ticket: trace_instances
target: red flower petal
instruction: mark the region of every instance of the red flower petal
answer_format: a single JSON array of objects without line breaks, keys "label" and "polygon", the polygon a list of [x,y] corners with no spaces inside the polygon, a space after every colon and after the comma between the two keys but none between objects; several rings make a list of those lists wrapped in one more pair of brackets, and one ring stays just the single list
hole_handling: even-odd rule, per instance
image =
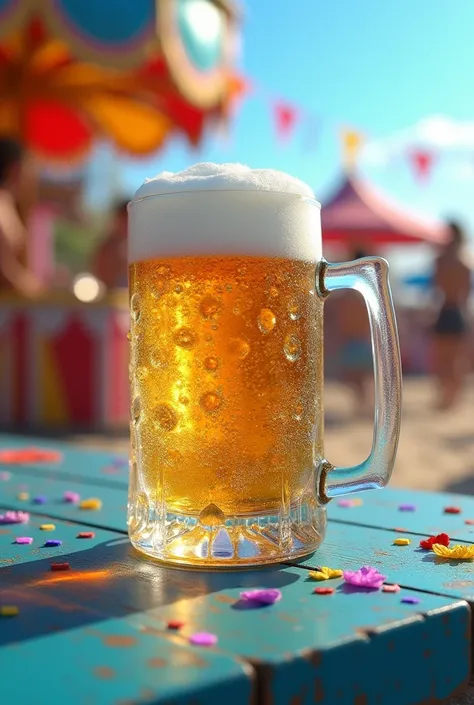
[{"label": "red flower petal", "polygon": [[420,547],[427,550],[431,550],[432,546],[435,544],[440,544],[444,546],[449,546],[450,538],[446,533],[442,533],[436,536],[432,536],[425,540],[420,540]]}]

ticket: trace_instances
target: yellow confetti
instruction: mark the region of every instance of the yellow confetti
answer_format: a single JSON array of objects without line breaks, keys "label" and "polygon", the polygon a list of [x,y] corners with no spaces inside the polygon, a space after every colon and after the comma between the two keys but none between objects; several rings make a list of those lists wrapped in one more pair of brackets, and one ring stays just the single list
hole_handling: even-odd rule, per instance
[{"label": "yellow confetti", "polygon": [[323,565],[320,570],[310,571],[309,573],[309,577],[318,581],[326,580],[336,578],[342,577],[343,571],[339,569],[332,569]]},{"label": "yellow confetti", "polygon": [[19,614],[19,608],[15,606],[1,606],[0,609],[0,616],[15,616]]},{"label": "yellow confetti", "polygon": [[102,501],[99,499],[95,498],[92,498],[81,501],[79,505],[79,508],[85,510],[100,510],[102,507]]},{"label": "yellow confetti", "polygon": [[21,501],[25,501],[29,500],[30,495],[26,492],[21,492],[17,495],[17,499]]},{"label": "yellow confetti", "polygon": [[440,544],[434,544],[431,549],[440,557],[448,559],[461,559],[470,560],[474,559],[474,545],[455,545],[450,548]]},{"label": "yellow confetti", "polygon": [[403,546],[409,545],[411,542],[411,540],[407,538],[396,538],[393,542],[394,545]]},{"label": "yellow confetti", "polygon": [[40,530],[47,531],[52,531],[56,529],[56,526],[53,524],[44,524],[40,525]]}]

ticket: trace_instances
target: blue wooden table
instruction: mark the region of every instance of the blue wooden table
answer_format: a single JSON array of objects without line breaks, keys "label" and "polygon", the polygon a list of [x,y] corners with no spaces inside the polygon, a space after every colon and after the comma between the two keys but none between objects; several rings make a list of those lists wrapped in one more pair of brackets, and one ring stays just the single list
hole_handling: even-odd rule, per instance
[{"label": "blue wooden table", "polygon": [[[74,705],[178,704],[275,705],[409,705],[439,703],[464,687],[471,674],[471,606],[474,602],[474,562],[442,560],[418,547],[421,538],[446,531],[455,543],[474,544],[474,498],[393,490],[365,494],[351,506],[330,503],[328,533],[323,548],[303,562],[246,572],[210,573],[169,569],[142,558],[131,548],[126,535],[127,459],[100,452],[88,452],[57,443],[1,436],[0,450],[36,446],[62,451],[61,462],[0,463],[0,515],[12,509],[30,512],[29,524],[0,524],[0,689],[3,699],[19,705],[56,705],[65,701]],[[370,564],[402,587],[399,592],[369,592],[352,590],[340,579],[317,583],[309,577],[310,570],[322,565],[351,570]],[[242,589],[274,586],[282,591],[282,601],[267,607],[250,609],[238,598]],[[90,511],[64,501],[66,491],[102,499],[102,509]],[[218,636],[218,643],[210,648],[191,645],[189,636],[202,630]],[[314,587],[335,587],[333,595],[313,594]],[[1,615],[2,609],[11,605],[20,611],[14,616]],[[392,542],[402,536],[412,540],[409,546],[397,546]],[[52,564],[67,562],[70,570],[51,570]],[[17,537],[32,537],[32,544],[17,544]],[[78,538],[80,532],[93,532],[93,538]],[[47,540],[60,540],[60,546],[45,546]],[[183,623],[181,629],[169,629],[172,621]],[[459,509],[459,513],[445,513],[447,506]],[[44,504],[33,503],[37,496],[44,496]],[[45,532],[43,524],[53,524],[55,528]]]}]

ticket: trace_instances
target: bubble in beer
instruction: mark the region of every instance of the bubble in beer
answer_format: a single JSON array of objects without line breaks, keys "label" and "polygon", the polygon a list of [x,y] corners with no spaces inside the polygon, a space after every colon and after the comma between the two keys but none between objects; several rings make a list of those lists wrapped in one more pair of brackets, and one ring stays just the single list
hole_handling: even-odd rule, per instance
[{"label": "bubble in beer", "polygon": [[290,301],[288,308],[289,318],[290,316],[291,320],[295,321],[300,319],[302,314],[299,306],[297,302],[295,301]]},{"label": "bubble in beer", "polygon": [[278,297],[279,293],[277,288],[273,286],[271,288],[270,286],[269,293],[270,297],[274,298]]},{"label": "bubble in beer", "polygon": [[207,296],[202,299],[199,308],[201,313],[204,318],[210,318],[214,316],[218,312],[221,307],[219,300],[211,296]]},{"label": "bubble in beer", "polygon": [[160,277],[169,277],[171,274],[171,268],[166,265],[162,265],[158,267],[157,272]]},{"label": "bubble in beer", "polygon": [[189,404],[189,396],[188,398],[185,394],[181,394],[178,399],[179,403],[186,406],[187,405]]},{"label": "bubble in beer", "polygon": [[290,334],[286,336],[284,343],[284,352],[286,357],[290,362],[294,362],[300,358],[302,350],[301,347],[301,343],[295,334]]},{"label": "bubble in beer", "polygon": [[228,352],[230,356],[242,360],[246,358],[250,351],[250,347],[249,343],[245,340],[240,338],[232,338],[229,342],[227,348]]},{"label": "bubble in beer", "polygon": [[141,302],[140,295],[136,293],[132,295],[130,302],[131,314],[134,321],[138,323],[141,313],[140,306]]},{"label": "bubble in beer", "polygon": [[176,331],[174,338],[177,345],[186,349],[190,349],[195,345],[197,336],[193,330],[187,327],[182,327]]},{"label": "bubble in beer", "polygon": [[162,403],[155,406],[152,410],[152,415],[155,424],[165,431],[172,431],[176,426],[178,422],[178,416],[170,404]]},{"label": "bubble in beer", "polygon": [[177,284],[174,289],[174,292],[178,294],[181,294],[183,290],[183,287],[181,285]]},{"label": "bubble in beer", "polygon": [[215,504],[211,503],[204,508],[199,515],[199,521],[203,526],[207,526],[211,527],[218,526],[224,524],[226,519],[223,511]]},{"label": "bubble in beer", "polygon": [[216,411],[220,408],[222,401],[220,396],[214,392],[207,392],[201,396],[200,403],[203,409],[207,412],[211,413]]},{"label": "bubble in beer", "polygon": [[219,364],[219,359],[213,356],[210,356],[205,358],[204,363],[205,368],[210,371],[214,371],[218,368]]},{"label": "bubble in beer", "polygon": [[149,374],[149,370],[146,366],[142,365],[137,368],[136,373],[137,378],[141,381],[143,381],[147,378]]},{"label": "bubble in beer", "polygon": [[160,278],[156,280],[153,284],[152,292],[152,296],[156,299],[160,298],[168,291],[169,285],[168,281]]},{"label": "bubble in beer", "polygon": [[269,309],[264,308],[260,312],[258,319],[258,326],[260,330],[263,334],[267,334],[271,332],[274,328],[276,324],[276,318],[274,313]]},{"label": "bubble in beer", "polygon": [[150,352],[150,363],[156,368],[162,368],[166,367],[166,362],[163,352],[158,348],[153,348]]},{"label": "bubble in beer", "polygon": [[142,397],[138,396],[133,399],[131,410],[132,414],[132,419],[134,423],[138,423],[141,413],[141,398]]}]

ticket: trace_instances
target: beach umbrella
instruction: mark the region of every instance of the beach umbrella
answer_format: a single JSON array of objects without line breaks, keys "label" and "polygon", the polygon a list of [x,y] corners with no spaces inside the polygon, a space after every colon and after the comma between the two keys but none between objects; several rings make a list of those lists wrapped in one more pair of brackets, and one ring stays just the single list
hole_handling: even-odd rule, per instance
[{"label": "beach umbrella", "polygon": [[343,245],[347,247],[358,247],[368,245],[405,245],[421,243],[442,244],[446,238],[445,228],[439,224],[429,224],[401,209],[379,193],[369,184],[353,176],[346,176],[331,198],[323,205],[322,212],[323,237],[326,242]]},{"label": "beach umbrella", "polygon": [[177,132],[184,134],[192,145],[200,144],[207,123],[225,118],[234,96],[242,90],[242,83],[233,70],[237,33],[236,13],[227,0],[0,0],[0,134],[16,137],[33,153],[50,162],[70,162],[86,155],[95,139],[108,139],[123,152],[133,156],[150,154],[159,149],[170,135]]}]

